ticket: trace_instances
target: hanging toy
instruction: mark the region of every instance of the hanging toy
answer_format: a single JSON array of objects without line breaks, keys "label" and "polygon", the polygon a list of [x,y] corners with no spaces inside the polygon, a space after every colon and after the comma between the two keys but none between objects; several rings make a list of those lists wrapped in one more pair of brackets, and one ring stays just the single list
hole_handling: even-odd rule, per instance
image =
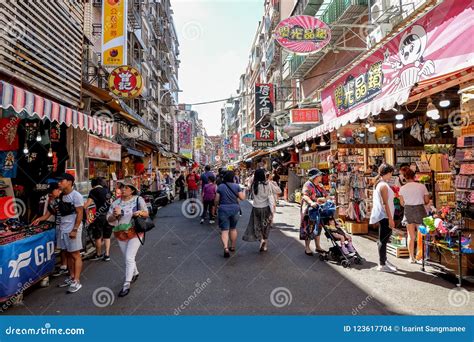
[{"label": "hanging toy", "polygon": [[419,234],[426,235],[429,233],[427,227],[423,225],[421,225],[418,227],[418,231],[421,233]]},{"label": "hanging toy", "polygon": [[[438,221],[438,224],[434,223],[436,224],[436,227],[439,233],[443,234],[447,234],[448,233],[448,229],[446,227],[445,222],[439,219],[440,220],[440,222]],[[438,219],[436,219],[435,222],[438,220]]]}]

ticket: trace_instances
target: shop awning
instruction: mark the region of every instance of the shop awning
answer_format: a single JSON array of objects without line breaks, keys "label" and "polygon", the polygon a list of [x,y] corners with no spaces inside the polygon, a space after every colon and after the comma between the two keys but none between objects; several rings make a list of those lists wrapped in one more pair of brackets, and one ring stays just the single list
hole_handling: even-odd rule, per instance
[{"label": "shop awning", "polygon": [[113,135],[113,123],[109,123],[99,119],[62,105],[58,103],[44,98],[40,96],[4,81],[0,81],[0,107],[6,109],[12,108],[16,113],[41,119],[45,119],[76,128],[83,129],[98,135],[102,135],[111,138]]},{"label": "shop awning", "polygon": [[100,101],[103,101],[105,105],[106,105],[116,112],[122,119],[134,125],[140,126],[154,132],[157,130],[151,126],[151,125],[126,104],[123,100],[112,97],[108,91],[97,87],[93,85],[83,82],[83,88],[86,92],[89,95]]},{"label": "shop awning", "polygon": [[294,145],[294,141],[292,140],[289,141],[276,146],[269,149],[268,148],[268,153],[273,153],[283,149],[286,149],[293,146]]},{"label": "shop awning", "polygon": [[418,100],[422,98],[428,97],[436,93],[438,93],[454,86],[470,81],[474,79],[474,67],[468,67],[463,69],[444,75],[439,76],[431,79],[422,81],[413,89],[407,102],[410,103]]},{"label": "shop awning", "polygon": [[132,148],[126,148],[126,150],[128,154],[140,157],[144,157],[146,155],[143,152]]}]

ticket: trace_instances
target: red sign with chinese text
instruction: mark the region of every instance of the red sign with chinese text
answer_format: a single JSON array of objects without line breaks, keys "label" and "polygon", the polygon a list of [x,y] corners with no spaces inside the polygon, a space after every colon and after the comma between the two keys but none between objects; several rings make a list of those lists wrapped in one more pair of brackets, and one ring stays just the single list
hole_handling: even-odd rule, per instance
[{"label": "red sign with chinese text", "polygon": [[312,124],[319,123],[319,109],[315,108],[306,108],[304,109],[292,109],[290,113],[290,122],[293,124]]},{"label": "red sign with chinese text", "polygon": [[232,139],[232,147],[234,151],[239,151],[239,135],[240,134],[237,133],[233,134]]}]

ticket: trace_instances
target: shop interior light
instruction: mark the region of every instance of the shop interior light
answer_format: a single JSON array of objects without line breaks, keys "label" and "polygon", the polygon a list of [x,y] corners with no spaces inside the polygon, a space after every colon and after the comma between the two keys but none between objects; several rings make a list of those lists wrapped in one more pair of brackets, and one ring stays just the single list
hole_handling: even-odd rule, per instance
[{"label": "shop interior light", "polygon": [[398,129],[403,128],[403,124],[401,123],[397,123],[395,127]]},{"label": "shop interior light", "polygon": [[370,123],[366,123],[365,126],[366,129],[369,129],[371,127]]},{"label": "shop interior light", "polygon": [[281,157],[285,157],[283,156],[285,155],[283,151],[280,152]]},{"label": "shop interior light", "polygon": [[23,152],[24,154],[28,154],[29,152],[27,144],[25,142]]},{"label": "shop interior light", "polygon": [[360,133],[359,136],[361,137],[365,137],[365,133]]},{"label": "shop interior light", "polygon": [[322,146],[323,147],[327,145],[327,144],[323,137],[322,137],[320,142],[320,146]]},{"label": "shop interior light", "polygon": [[53,158],[53,152],[51,147],[50,146],[47,156],[51,158],[52,156]]},{"label": "shop interior light", "polygon": [[441,96],[439,103],[439,106],[443,108],[449,107],[450,105],[450,100],[446,97],[445,93],[442,93]]},{"label": "shop interior light", "polygon": [[431,119],[436,120],[440,119],[440,117],[439,113],[437,114],[435,114],[431,116]]},{"label": "shop interior light", "polygon": [[295,153],[299,153],[299,150],[297,146],[295,148]]},{"label": "shop interior light", "polygon": [[375,126],[371,125],[373,126],[369,126],[368,131],[372,133],[375,133],[377,129],[376,126]]},{"label": "shop interior light", "polygon": [[37,142],[41,142],[42,138],[41,140],[41,135],[39,134],[37,134],[36,139]]},{"label": "shop interior light", "polygon": [[403,120],[404,119],[404,115],[402,114],[398,114],[395,116],[396,120]]},{"label": "shop interior light", "polygon": [[434,117],[439,116],[439,111],[433,103],[431,98],[428,98],[427,101],[428,102],[427,106],[427,110],[426,115],[429,117],[435,119],[433,120],[438,120],[433,118]]},{"label": "shop interior light", "polygon": [[310,148],[307,142],[306,141],[304,149],[307,153],[310,149]]}]

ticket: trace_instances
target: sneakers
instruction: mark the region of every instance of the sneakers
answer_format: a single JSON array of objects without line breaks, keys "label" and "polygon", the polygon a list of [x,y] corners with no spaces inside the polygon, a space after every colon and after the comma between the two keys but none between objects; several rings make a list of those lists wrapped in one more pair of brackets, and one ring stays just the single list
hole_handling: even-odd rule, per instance
[{"label": "sneakers", "polygon": [[72,281],[67,291],[67,293],[74,293],[78,291],[82,288],[82,284],[76,281]]},{"label": "sneakers", "polygon": [[107,262],[111,260],[110,256],[109,255],[105,255],[104,253],[103,257],[103,261],[106,261]]},{"label": "sneakers", "polygon": [[105,256],[105,253],[100,255],[96,254],[95,255],[95,256],[90,259],[93,261],[103,260]]},{"label": "sneakers", "polygon": [[61,267],[57,269],[52,275],[52,277],[58,277],[63,275],[67,275],[69,274],[69,270],[68,272],[67,266],[66,268]]},{"label": "sneakers", "polygon": [[379,265],[377,268],[377,270],[381,272],[393,273],[397,272],[395,270],[391,268],[386,265]]},{"label": "sneakers", "polygon": [[68,277],[64,280],[65,281],[57,286],[61,288],[68,287],[73,283],[73,279],[71,277]]},{"label": "sneakers", "polygon": [[397,271],[398,271],[397,267],[392,264],[387,260],[385,263],[386,265],[387,266],[396,272]]},{"label": "sneakers", "polygon": [[138,279],[139,275],[139,273],[135,274],[132,278],[131,283],[133,283]]},{"label": "sneakers", "polygon": [[204,219],[201,219],[200,222],[200,224],[203,224],[204,223]]},{"label": "sneakers", "polygon": [[118,297],[124,297],[129,294],[130,290],[130,283],[125,283],[123,286],[123,287],[120,292],[119,291]]},{"label": "sneakers", "polygon": [[215,220],[210,220],[209,222],[210,224],[214,224],[215,222]]}]

